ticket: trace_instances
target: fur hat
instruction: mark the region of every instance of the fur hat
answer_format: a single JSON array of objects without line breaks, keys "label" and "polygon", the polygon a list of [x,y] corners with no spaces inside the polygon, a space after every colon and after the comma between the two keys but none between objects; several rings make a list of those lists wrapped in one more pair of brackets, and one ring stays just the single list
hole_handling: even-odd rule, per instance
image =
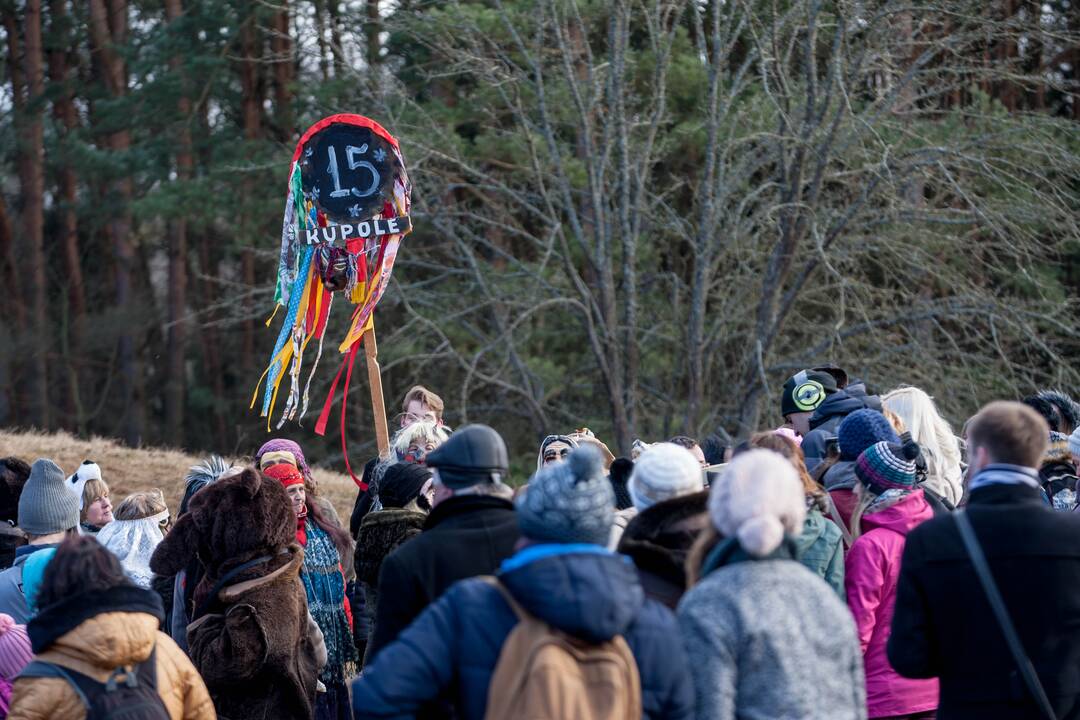
[{"label": "fur hat", "polygon": [[841,461],[855,461],[864,450],[875,443],[883,441],[899,444],[900,439],[895,430],[882,413],[872,409],[864,408],[851,413],[844,418],[837,430]]},{"label": "fur hat", "polygon": [[1042,465],[1054,463],[1060,463],[1071,464],[1070,438],[1062,433],[1054,431],[1051,431],[1049,435],[1049,442],[1042,459]]},{"label": "fur hat", "polygon": [[803,487],[794,467],[789,461],[778,453],[764,449],[753,449],[737,455],[727,466],[712,486],[708,507],[709,515],[714,525],[722,536],[736,538],[743,549],[752,556],[761,557],[768,555],[779,547],[785,535],[798,535],[802,530],[806,512],[806,505]]},{"label": "fur hat", "polygon": [[603,461],[599,452],[591,446],[583,446],[575,449],[565,461],[546,466],[534,475],[525,491],[516,501],[519,525],[522,535],[534,541],[556,543],[587,543],[606,546],[610,538],[614,517],[614,493],[603,471]]},{"label": "fur hat", "polygon": [[286,492],[280,482],[264,477],[253,468],[246,468],[240,474],[216,481],[193,496],[186,515],[179,518],[174,527],[157,547],[150,561],[150,568],[158,575],[171,576],[183,569],[197,556],[205,566],[209,579],[219,577],[222,564],[228,563],[233,566],[264,555],[276,555],[295,540],[296,520]]},{"label": "fur hat", "polygon": [[642,454],[636,462],[629,483],[629,489],[636,508],[641,512],[658,502],[703,490],[705,485],[701,465],[686,448],[672,443],[658,443]]},{"label": "fur hat", "polygon": [[79,510],[81,511],[85,509],[83,505],[83,492],[86,482],[90,480],[102,480],[101,468],[94,462],[90,460],[85,460],[74,473],[66,479],[67,488],[75,495],[79,504]]}]

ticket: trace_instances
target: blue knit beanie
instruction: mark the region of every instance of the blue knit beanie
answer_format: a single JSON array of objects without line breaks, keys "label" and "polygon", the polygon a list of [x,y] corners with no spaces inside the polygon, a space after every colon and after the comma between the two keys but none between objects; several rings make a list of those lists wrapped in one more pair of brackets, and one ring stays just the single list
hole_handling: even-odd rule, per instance
[{"label": "blue knit beanie", "polygon": [[842,461],[854,461],[868,448],[878,442],[900,443],[900,438],[892,426],[882,413],[865,407],[850,414],[838,426],[837,434]]},{"label": "blue knit beanie", "polygon": [[517,517],[522,535],[534,541],[548,543],[585,543],[607,545],[614,520],[614,492],[604,473],[599,452],[590,446],[582,446],[572,451],[566,460],[543,467],[533,476],[524,492],[516,501]]}]

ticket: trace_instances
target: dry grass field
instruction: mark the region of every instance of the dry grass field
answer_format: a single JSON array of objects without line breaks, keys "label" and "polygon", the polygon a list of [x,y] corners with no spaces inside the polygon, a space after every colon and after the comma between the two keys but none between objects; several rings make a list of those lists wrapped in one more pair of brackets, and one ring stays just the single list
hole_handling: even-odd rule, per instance
[{"label": "dry grass field", "polygon": [[[52,459],[69,475],[85,460],[90,459],[100,464],[103,477],[108,484],[114,505],[130,493],[155,488],[162,490],[173,513],[178,509],[184,486],[183,479],[189,467],[200,461],[201,457],[166,448],[132,449],[112,439],[99,437],[80,439],[66,433],[45,434],[34,432],[0,430],[0,457],[16,456],[30,463],[40,457]],[[313,470],[320,492],[332,501],[343,521],[347,523],[356,495],[356,487],[348,475],[317,469]],[[236,463],[244,458],[231,458]]]}]

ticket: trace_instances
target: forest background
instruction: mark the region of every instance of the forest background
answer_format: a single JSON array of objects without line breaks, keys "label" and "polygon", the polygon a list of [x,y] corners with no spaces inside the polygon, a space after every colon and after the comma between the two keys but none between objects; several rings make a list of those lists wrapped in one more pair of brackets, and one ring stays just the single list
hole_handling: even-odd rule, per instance
[{"label": "forest background", "polygon": [[[1051,387],[1080,391],[1080,11],[1074,0],[830,0],[491,0],[483,2],[329,0],[0,0],[5,52],[0,76],[0,424],[115,436],[128,443],[245,454],[266,439],[266,425],[248,406],[281,320],[263,327],[270,312],[290,156],[303,128],[332,112],[356,112],[377,119],[399,138],[414,185],[413,223],[375,319],[389,412],[413,382],[425,383],[446,398],[448,423],[489,422],[505,434],[521,474],[543,435],[589,425],[616,450],[679,433],[730,438],[779,421],[779,388],[789,374],[812,363],[835,361],[882,391],[905,382],[927,388],[957,426],[982,402]],[[341,467],[341,451],[334,432],[320,439],[310,429],[339,361],[328,343],[304,425],[283,428],[325,464]],[[352,383],[347,424],[354,465],[375,448],[365,377]],[[342,337],[349,314],[339,306],[329,336]]]}]

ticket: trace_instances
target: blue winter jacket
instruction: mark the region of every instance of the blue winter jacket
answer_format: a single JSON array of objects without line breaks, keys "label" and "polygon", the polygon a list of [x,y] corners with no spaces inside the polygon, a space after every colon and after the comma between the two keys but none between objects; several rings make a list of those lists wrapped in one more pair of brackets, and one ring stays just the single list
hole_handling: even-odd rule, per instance
[{"label": "blue winter jacket", "polygon": [[[637,662],[642,686],[643,717],[650,720],[691,718],[695,707],[692,679],[674,615],[660,603],[645,598],[635,570],[629,559],[595,546],[538,545],[527,548],[503,563],[499,578],[525,610],[568,634],[597,643],[621,634],[628,643]],[[489,686],[501,647],[518,620],[497,589],[477,578],[457,582],[438,601],[428,607],[393,643],[382,649],[353,685],[354,718],[411,718],[424,702],[440,697],[452,703],[460,720],[483,720]]]},{"label": "blue winter jacket", "polygon": [[808,471],[812,473],[817,466],[824,460],[827,452],[828,441],[836,438],[839,425],[847,415],[857,410],[870,406],[867,395],[850,395],[842,390],[827,396],[809,420],[811,430],[803,439],[801,446]]}]

